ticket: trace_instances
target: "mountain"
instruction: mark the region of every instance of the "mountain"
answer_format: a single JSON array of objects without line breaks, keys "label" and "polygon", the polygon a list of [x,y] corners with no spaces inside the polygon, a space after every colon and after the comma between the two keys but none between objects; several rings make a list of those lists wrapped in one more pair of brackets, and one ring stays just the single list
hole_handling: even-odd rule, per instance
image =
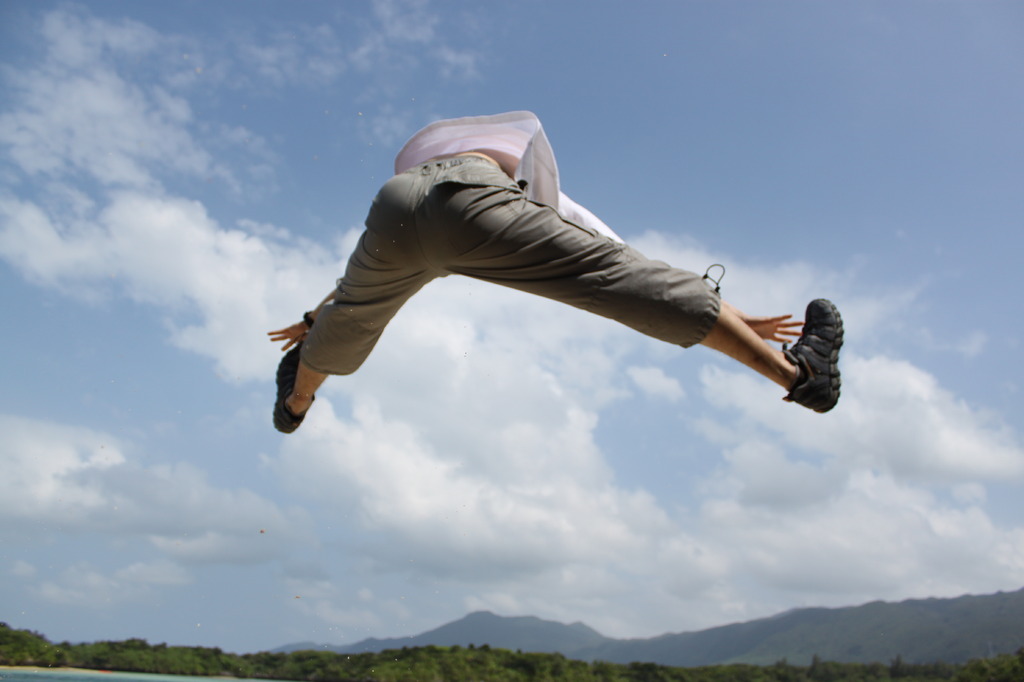
[{"label": "mountain", "polygon": [[766,665],[785,659],[791,664],[808,665],[816,655],[822,660],[863,663],[876,662],[888,663],[898,657],[908,663],[948,662],[959,663],[1000,653],[1014,653],[1024,645],[1024,590],[987,596],[968,596],[952,599],[909,600],[898,603],[875,602],[856,607],[798,609],[769,618],[691,633],[665,635],[651,639],[615,641],[592,649],[573,652],[573,657],[621,662],[640,660],[675,666],[695,666],[722,663],[746,663]]},{"label": "mountain", "polygon": [[582,623],[567,625],[530,616],[504,617],[485,611],[471,613],[461,619],[413,637],[380,639],[370,638],[351,645],[333,646],[315,645],[307,642],[289,645],[276,650],[275,653],[286,653],[306,649],[326,650],[341,653],[378,652],[387,649],[399,649],[406,647],[469,645],[482,645],[487,644],[496,648],[542,653],[564,653],[591,648],[617,641],[605,637]]},{"label": "mountain", "polygon": [[650,639],[610,639],[581,623],[567,625],[532,617],[502,617],[489,612],[478,612],[414,637],[364,640],[354,644],[336,647],[300,643],[283,647],[276,652],[290,652],[305,649],[331,650],[340,653],[376,652],[404,647],[472,645],[545,653],[557,652],[574,659],[628,663],[636,661],[683,667],[732,663],[771,664],[783,659],[794,665],[808,665],[816,655],[822,660],[860,663],[889,662],[899,658],[907,663],[960,662],[1002,653],[1014,653],[1024,645],[1024,589],[1010,593],[942,599],[909,600],[897,603],[874,602],[857,607],[797,609],[768,618],[687,633],[661,635]]}]

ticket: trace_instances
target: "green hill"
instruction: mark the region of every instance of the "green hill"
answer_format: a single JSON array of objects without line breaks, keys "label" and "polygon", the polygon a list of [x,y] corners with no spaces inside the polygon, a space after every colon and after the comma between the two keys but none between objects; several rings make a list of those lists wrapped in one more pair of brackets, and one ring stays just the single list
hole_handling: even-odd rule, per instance
[{"label": "green hill", "polygon": [[582,623],[567,625],[530,616],[504,617],[485,611],[471,613],[463,618],[415,636],[383,639],[370,638],[351,645],[335,646],[318,645],[310,642],[297,643],[276,649],[277,652],[291,652],[306,649],[332,651],[336,653],[354,653],[375,652],[406,647],[488,645],[505,649],[545,653],[560,653],[569,655],[577,651],[594,648],[615,640],[607,638]]},{"label": "green hill", "polygon": [[816,608],[795,610],[774,617],[697,632],[661,636],[653,639],[612,642],[574,653],[584,658],[615,661],[646,660],[666,665],[701,665],[736,662],[766,664],[783,659],[805,666],[816,656],[824,660],[861,663],[890,661],[897,658],[910,663],[944,662],[957,663],[998,653],[1012,653],[1024,644],[1024,590],[1011,593],[943,599],[909,600],[898,603],[875,602],[856,607],[830,609]]},{"label": "green hill", "polygon": [[698,666],[731,663],[770,664],[780,660],[808,666],[816,656],[824,660],[855,663],[888,662],[898,658],[909,663],[961,663],[973,658],[1012,653],[1024,645],[1024,591],[944,599],[909,600],[898,603],[875,602],[860,606],[843,608],[810,608],[794,610],[772,617],[695,632],[663,635],[655,638],[619,640],[608,638],[580,623],[566,625],[531,617],[504,617],[481,611],[413,637],[364,640],[354,644],[334,647],[304,643],[281,648],[277,651],[313,649],[345,653],[376,652],[404,647],[489,645],[496,648],[550,653],[557,652],[571,658],[625,663],[641,661],[673,666]]}]

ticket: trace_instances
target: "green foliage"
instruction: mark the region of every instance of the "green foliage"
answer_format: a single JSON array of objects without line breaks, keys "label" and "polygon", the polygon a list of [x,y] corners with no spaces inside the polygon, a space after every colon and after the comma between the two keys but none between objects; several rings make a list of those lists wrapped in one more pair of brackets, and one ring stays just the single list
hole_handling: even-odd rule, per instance
[{"label": "green foliage", "polygon": [[25,630],[13,630],[5,623],[0,623],[0,665],[54,667],[67,665],[68,660],[66,650],[51,644],[41,635]]},{"label": "green foliage", "polygon": [[955,678],[955,682],[1021,682],[1024,678],[1024,648],[1020,648],[1015,656],[1005,655],[983,660],[974,660],[967,663]]},{"label": "green foliage", "polygon": [[571,660],[559,654],[523,653],[483,646],[462,648],[430,646],[348,655],[319,651],[235,655],[213,648],[152,645],[141,639],[73,645],[53,645],[38,633],[12,629],[0,622],[0,664],[45,667],[67,666],[96,669],[194,676],[220,676],[306,682],[464,682],[483,680],[490,682],[892,682],[1019,682],[1024,679],[1024,648],[1014,656],[1007,655],[961,664],[909,664],[898,657],[887,664],[840,663],[823,661],[815,654],[809,666],[794,666],[783,660],[769,666],[735,664],[688,668],[662,666],[650,663],[620,664]]}]

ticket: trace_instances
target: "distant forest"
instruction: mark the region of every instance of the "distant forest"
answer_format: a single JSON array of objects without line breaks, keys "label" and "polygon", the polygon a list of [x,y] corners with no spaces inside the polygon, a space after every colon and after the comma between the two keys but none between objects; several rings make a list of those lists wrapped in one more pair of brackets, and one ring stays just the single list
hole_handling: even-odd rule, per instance
[{"label": "distant forest", "polygon": [[194,676],[213,676],[317,682],[563,682],[884,682],[895,679],[904,682],[1021,682],[1024,678],[1024,647],[1015,655],[1003,655],[961,664],[907,664],[898,658],[888,663],[861,664],[825,662],[815,658],[809,666],[792,666],[783,660],[769,666],[731,664],[684,669],[645,663],[619,664],[570,660],[559,654],[523,653],[487,647],[431,646],[349,655],[318,651],[234,655],[215,648],[150,645],[143,639],[79,644],[53,644],[40,634],[0,624],[0,666],[72,667],[98,670]]}]

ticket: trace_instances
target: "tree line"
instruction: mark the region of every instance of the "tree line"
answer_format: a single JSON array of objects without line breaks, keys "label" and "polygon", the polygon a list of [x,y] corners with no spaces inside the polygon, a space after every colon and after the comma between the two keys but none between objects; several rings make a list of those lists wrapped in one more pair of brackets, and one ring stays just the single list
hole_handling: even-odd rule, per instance
[{"label": "tree line", "polygon": [[216,648],[152,645],[141,639],[74,644],[54,644],[38,633],[14,629],[0,622],[0,666],[72,667],[99,670],[193,676],[225,676],[246,679],[285,680],[303,682],[466,682],[484,680],[491,682],[884,682],[1020,682],[1024,679],[1024,647],[1015,654],[971,661],[965,664],[910,664],[898,658],[888,664],[835,663],[814,658],[810,666],[794,666],[782,661],[770,666],[737,664],[683,668],[644,663],[621,664],[571,660],[559,654],[526,653],[482,646],[453,647],[427,646],[373,653],[343,654],[321,651],[279,653],[231,654]]}]

